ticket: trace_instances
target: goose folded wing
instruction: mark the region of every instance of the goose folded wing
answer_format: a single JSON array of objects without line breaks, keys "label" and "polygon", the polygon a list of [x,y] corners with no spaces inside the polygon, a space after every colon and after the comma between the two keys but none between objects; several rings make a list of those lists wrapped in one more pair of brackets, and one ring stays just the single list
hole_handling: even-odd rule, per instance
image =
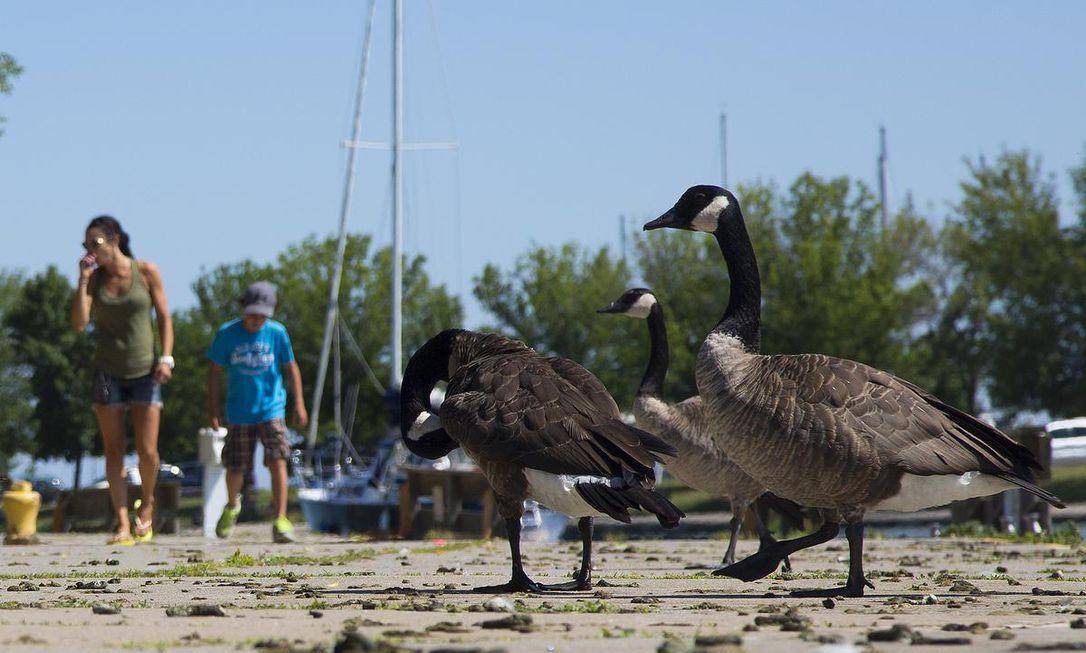
[{"label": "goose folded wing", "polygon": [[[651,465],[660,458],[645,442],[655,443],[657,438],[624,423],[617,417],[603,414],[573,386],[544,365],[545,370],[526,364],[518,373],[512,375],[513,367],[504,366],[463,379],[454,379],[449,386],[457,392],[443,403],[440,411],[442,423],[454,438],[470,451],[494,461],[505,462],[552,473],[620,477],[651,475]],[[667,445],[660,443],[664,455],[669,453]]]},{"label": "goose folded wing", "polygon": [[646,397],[638,399],[639,403],[635,404],[638,425],[673,442],[677,439],[688,439],[694,442],[699,441],[701,436],[709,427],[707,416],[700,396],[694,396],[676,404],[671,404],[655,397]]},{"label": "goose folded wing", "polygon": [[620,413],[616,402],[601,381],[593,374],[579,364],[567,358],[559,357],[548,357],[543,360],[551,367],[553,371],[572,385],[580,390],[589,401],[603,414],[618,417]]},{"label": "goose folded wing", "polygon": [[[959,474],[971,471],[1020,475],[1037,463],[1026,449],[1001,432],[942,402],[933,396],[890,374],[857,362],[821,355],[767,356],[767,379],[772,379],[781,394],[791,395],[793,412],[815,417],[823,430],[844,443],[847,449],[870,447],[883,465],[894,465],[909,473],[921,475]],[[788,406],[788,400],[776,402]]]}]

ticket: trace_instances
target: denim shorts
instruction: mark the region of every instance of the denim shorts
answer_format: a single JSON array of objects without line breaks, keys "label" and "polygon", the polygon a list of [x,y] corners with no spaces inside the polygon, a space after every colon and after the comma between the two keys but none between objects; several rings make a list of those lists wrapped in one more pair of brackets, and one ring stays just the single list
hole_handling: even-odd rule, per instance
[{"label": "denim shorts", "polygon": [[93,403],[97,405],[123,407],[134,405],[143,405],[162,406],[161,387],[152,374],[130,379],[122,379],[101,371],[96,371],[94,375],[93,388]]}]

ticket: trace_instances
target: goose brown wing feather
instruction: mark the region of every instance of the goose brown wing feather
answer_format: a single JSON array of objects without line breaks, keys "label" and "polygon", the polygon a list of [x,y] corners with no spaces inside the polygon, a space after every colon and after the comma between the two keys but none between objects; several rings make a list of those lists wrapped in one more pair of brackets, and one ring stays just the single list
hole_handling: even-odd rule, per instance
[{"label": "goose brown wing feather", "polygon": [[460,368],[450,381],[448,395],[440,410],[442,423],[454,439],[475,455],[492,461],[505,462],[552,473],[651,478],[651,466],[671,449],[651,435],[625,424],[616,416],[602,410],[579,389],[556,372],[548,361],[533,355],[482,359]]},{"label": "goose brown wing feather", "polygon": [[766,356],[762,358],[760,374],[769,381],[770,397],[778,423],[787,423],[801,430],[815,431],[832,447],[858,456],[869,447],[883,465],[896,466],[906,472],[919,475],[956,474],[974,471],[1032,476],[1027,468],[1038,466],[1030,452],[1001,432],[946,404],[927,392],[886,372],[849,360],[814,354]]},{"label": "goose brown wing feather", "polygon": [[581,390],[585,395],[602,413],[612,415],[616,417],[620,415],[618,405],[599,379],[585,368],[570,359],[559,357],[548,357],[544,359],[557,374]]}]

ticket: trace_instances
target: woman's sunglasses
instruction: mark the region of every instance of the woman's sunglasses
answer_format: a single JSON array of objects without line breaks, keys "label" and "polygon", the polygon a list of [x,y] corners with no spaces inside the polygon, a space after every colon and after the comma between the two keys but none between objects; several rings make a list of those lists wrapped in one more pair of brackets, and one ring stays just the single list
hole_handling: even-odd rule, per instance
[{"label": "woman's sunglasses", "polygon": [[102,236],[98,236],[88,241],[84,241],[82,244],[83,248],[88,252],[96,249],[101,246],[105,243],[107,239]]}]

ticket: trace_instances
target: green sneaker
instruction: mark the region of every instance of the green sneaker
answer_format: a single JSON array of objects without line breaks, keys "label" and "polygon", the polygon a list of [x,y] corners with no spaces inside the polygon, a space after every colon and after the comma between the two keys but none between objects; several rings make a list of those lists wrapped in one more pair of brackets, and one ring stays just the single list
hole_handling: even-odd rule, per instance
[{"label": "green sneaker", "polygon": [[233,508],[228,505],[224,509],[216,525],[215,531],[218,538],[226,539],[231,535],[241,509],[240,505]]},{"label": "green sneaker", "polygon": [[274,520],[272,527],[272,535],[274,543],[294,543],[296,539],[293,533],[294,527],[288,518],[284,517],[280,517]]}]

